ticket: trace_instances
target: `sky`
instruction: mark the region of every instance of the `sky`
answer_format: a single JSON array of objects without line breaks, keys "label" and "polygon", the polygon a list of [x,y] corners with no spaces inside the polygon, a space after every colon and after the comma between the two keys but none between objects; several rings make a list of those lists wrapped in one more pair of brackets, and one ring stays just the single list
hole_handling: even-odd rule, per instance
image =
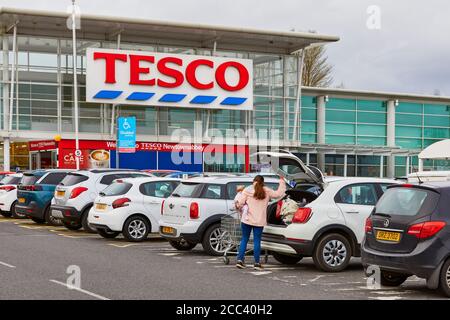
[{"label": "sky", "polygon": [[[162,1],[146,0],[107,1],[103,0],[76,0],[82,13],[142,18],[146,19],[255,28],[285,31],[293,30],[304,31],[314,30],[319,33],[340,36],[340,41],[327,45],[328,60],[333,66],[333,87],[342,85],[347,89],[396,92],[450,96],[450,18],[450,2],[445,0],[295,0],[166,0]],[[0,6],[47,10],[66,11],[67,6],[71,4],[71,0],[0,0]]]}]

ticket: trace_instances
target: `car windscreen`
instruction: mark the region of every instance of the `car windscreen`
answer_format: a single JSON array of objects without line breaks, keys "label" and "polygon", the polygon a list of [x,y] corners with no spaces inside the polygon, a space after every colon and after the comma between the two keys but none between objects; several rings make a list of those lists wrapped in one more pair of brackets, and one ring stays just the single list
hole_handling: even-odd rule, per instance
[{"label": "car windscreen", "polygon": [[203,184],[197,183],[180,183],[177,188],[176,188],[172,194],[172,196],[177,197],[181,197],[192,198],[199,197],[200,194],[203,186]]},{"label": "car windscreen", "polygon": [[44,185],[57,185],[66,177],[68,173],[66,172],[52,172],[48,174],[40,181],[39,180],[39,184]]},{"label": "car windscreen", "polygon": [[375,209],[375,214],[381,214],[405,216],[415,216],[425,214],[431,214],[437,205],[439,198],[439,194],[429,190],[417,188],[395,187],[387,190],[378,202]]},{"label": "car windscreen", "polygon": [[88,177],[84,175],[75,173],[69,173],[60,183],[60,185],[65,186],[72,186],[74,185],[85,181],[88,180]]},{"label": "car windscreen", "polygon": [[117,196],[126,194],[130,189],[131,189],[132,185],[131,183],[118,182],[114,182],[103,190],[100,194],[102,196]]},{"label": "car windscreen", "polygon": [[35,185],[36,181],[40,178],[32,174],[24,174],[22,178],[21,179],[20,184],[23,185]]},{"label": "car windscreen", "polygon": [[10,176],[6,176],[0,181],[0,185],[16,185],[20,182],[21,178],[21,177]]}]

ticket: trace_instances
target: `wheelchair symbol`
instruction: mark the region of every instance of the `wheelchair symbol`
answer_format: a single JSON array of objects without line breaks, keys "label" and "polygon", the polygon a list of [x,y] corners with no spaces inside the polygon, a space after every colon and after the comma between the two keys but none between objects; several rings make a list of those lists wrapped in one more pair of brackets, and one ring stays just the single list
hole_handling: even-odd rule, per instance
[{"label": "wheelchair symbol", "polygon": [[131,127],[132,126],[128,123],[127,119],[124,119],[123,125],[123,129],[126,130],[130,129]]}]

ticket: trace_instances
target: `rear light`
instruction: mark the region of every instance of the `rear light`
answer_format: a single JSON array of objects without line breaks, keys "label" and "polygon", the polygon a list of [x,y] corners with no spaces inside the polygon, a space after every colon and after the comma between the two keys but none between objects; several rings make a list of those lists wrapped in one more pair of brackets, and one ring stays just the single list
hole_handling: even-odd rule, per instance
[{"label": "rear light", "polygon": [[8,192],[16,189],[16,187],[14,186],[0,186],[0,190],[3,190]]},{"label": "rear light", "polygon": [[400,186],[407,188],[411,188],[414,186],[411,184],[403,184]]},{"label": "rear light", "polygon": [[373,229],[373,227],[372,220],[369,218],[366,219],[365,228],[365,233],[371,233]]},{"label": "rear light", "polygon": [[37,191],[42,190],[42,188],[38,186],[34,185],[20,185],[18,189],[28,191]]},{"label": "rear light", "polygon": [[75,188],[71,191],[70,198],[71,199],[78,197],[80,194],[88,190],[88,188],[84,187],[77,187]]},{"label": "rear light", "polygon": [[281,200],[277,202],[276,211],[276,216],[275,216],[278,220],[281,216],[281,210],[283,202],[282,200]]},{"label": "rear light", "polygon": [[293,220],[292,218],[292,223],[305,223],[309,220],[312,215],[312,209],[310,208],[305,207],[303,208],[299,208],[294,215]]},{"label": "rear light", "polygon": [[161,206],[161,210],[160,214],[163,215],[163,212],[165,200],[163,200]]},{"label": "rear light", "polygon": [[112,203],[113,210],[114,209],[127,206],[129,205],[128,203],[132,201],[128,198],[121,198],[116,200]]},{"label": "rear light", "polygon": [[193,219],[198,219],[199,217],[199,208],[198,203],[194,202],[192,202],[190,206],[190,218]]},{"label": "rear light", "polygon": [[413,225],[409,228],[407,233],[416,237],[419,239],[426,239],[431,237],[435,235],[444,228],[446,224],[445,222],[437,221],[432,221],[430,222],[426,222]]}]

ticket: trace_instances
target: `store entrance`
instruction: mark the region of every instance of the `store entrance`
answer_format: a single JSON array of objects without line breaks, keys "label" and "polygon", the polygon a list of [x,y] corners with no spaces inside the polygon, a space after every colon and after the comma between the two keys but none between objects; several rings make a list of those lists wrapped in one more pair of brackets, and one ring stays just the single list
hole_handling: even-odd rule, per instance
[{"label": "store entrance", "polygon": [[56,168],[57,166],[57,154],[56,150],[51,150],[49,151],[42,151],[30,152],[30,168],[31,170],[42,169],[49,169]]}]

